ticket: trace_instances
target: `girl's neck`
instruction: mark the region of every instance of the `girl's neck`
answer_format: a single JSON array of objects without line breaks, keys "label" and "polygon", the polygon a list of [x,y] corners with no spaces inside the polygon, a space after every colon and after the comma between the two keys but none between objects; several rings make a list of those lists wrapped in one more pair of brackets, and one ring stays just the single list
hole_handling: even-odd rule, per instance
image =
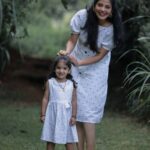
[{"label": "girl's neck", "polygon": [[62,79],[58,78],[54,78],[59,82],[66,82],[68,80],[66,78]]}]

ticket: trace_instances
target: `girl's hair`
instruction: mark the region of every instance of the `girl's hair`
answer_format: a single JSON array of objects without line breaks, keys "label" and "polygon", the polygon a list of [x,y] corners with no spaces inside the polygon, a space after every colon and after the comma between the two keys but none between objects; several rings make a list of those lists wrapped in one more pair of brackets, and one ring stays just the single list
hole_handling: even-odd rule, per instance
[{"label": "girl's hair", "polygon": [[[71,60],[70,62],[69,57],[65,56],[57,56],[54,62],[50,75],[49,74],[48,79],[53,78],[57,78],[57,76],[55,72],[57,65],[60,61],[64,61],[67,66],[68,66],[69,70],[71,69]],[[73,79],[72,75],[70,74],[71,73],[67,74],[66,78],[72,81],[75,89],[76,87],[76,83]]]},{"label": "girl's hair", "polygon": [[[86,30],[87,32],[87,40],[85,44],[88,45],[89,45],[90,49],[97,52],[98,50],[97,44],[98,34],[98,19],[94,11],[93,10],[93,9],[96,5],[99,0],[94,0],[94,1],[90,7],[88,8],[87,9],[87,19],[85,25],[82,29]],[[117,7],[116,0],[110,0],[112,7],[112,16],[107,19],[113,24],[114,30],[114,39],[115,47],[119,47],[123,42],[123,31],[121,19],[121,16],[119,12]]]}]

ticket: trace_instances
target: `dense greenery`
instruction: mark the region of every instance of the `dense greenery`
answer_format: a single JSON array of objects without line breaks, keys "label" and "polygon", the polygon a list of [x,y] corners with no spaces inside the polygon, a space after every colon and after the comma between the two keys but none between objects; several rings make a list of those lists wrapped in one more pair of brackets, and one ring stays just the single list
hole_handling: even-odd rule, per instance
[{"label": "dense greenery", "polygon": [[[23,36],[27,33],[25,27],[22,28],[22,31],[18,28],[21,26],[23,26],[23,20],[25,19],[25,13],[27,10],[29,1],[11,0],[0,0],[0,73],[2,72],[6,64],[10,59],[9,52],[11,48],[10,47],[10,43],[15,36],[17,31],[22,32],[22,37]],[[22,38],[21,37],[17,37],[20,38]],[[31,1],[30,2],[31,4]]]},{"label": "dense greenery", "polygon": [[125,50],[129,50],[123,54],[128,61],[128,63],[126,67],[126,73],[125,84],[130,89],[126,92],[130,93],[128,95],[128,105],[132,113],[143,119],[147,120],[148,123],[149,121],[150,117],[150,60],[150,50],[149,52],[150,44],[149,45],[150,36],[149,38],[150,32],[150,27],[149,29],[150,21],[149,23],[150,19],[149,12],[150,14],[149,6],[150,8],[150,2],[148,1],[144,1],[140,0],[133,3],[132,2],[131,0],[127,0],[125,5],[129,7],[125,9],[124,10],[124,19],[127,14],[131,17],[126,19],[124,22],[126,31],[126,43]]},{"label": "dense greenery", "polygon": [[[91,2],[91,0],[60,0],[25,0],[27,1],[19,0],[0,0],[0,73],[3,71],[7,63],[11,59],[10,52],[13,49],[17,49],[22,54],[39,57],[51,57],[55,56],[58,50],[65,48],[65,43],[70,33],[69,25],[69,21],[71,17],[75,11],[86,6],[86,4]],[[126,71],[127,69],[126,85],[131,86],[129,93],[133,94],[136,89],[136,93],[134,96],[130,95],[129,106],[133,112],[141,117],[149,119],[150,114],[149,110],[150,102],[150,92],[146,94],[141,94],[141,88],[144,92],[146,87],[150,91],[149,62],[143,59],[143,55],[148,60],[150,60],[150,55],[149,50],[150,46],[149,42],[150,38],[150,25],[149,21],[150,7],[150,0],[118,0],[119,7],[121,11],[124,24],[125,32],[125,45],[123,49],[115,52],[117,57],[128,50],[133,49],[138,49],[141,55],[134,51],[128,53],[128,55],[124,55],[124,60],[128,60],[125,66],[127,66]],[[147,76],[138,75],[143,69],[147,72]],[[143,68],[139,66],[139,62],[142,63],[142,66],[148,66]],[[135,83],[139,80],[142,82]],[[133,80],[134,76],[137,79]],[[133,87],[134,83],[137,85]],[[139,70],[140,67],[142,70]]]}]

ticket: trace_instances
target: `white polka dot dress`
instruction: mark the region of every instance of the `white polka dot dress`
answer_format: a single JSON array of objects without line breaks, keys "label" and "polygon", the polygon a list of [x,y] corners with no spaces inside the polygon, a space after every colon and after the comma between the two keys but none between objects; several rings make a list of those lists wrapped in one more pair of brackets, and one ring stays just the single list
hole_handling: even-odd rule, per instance
[{"label": "white polka dot dress", "polygon": [[[98,37],[98,39],[97,44],[99,48],[104,48],[109,51],[108,52],[103,59],[96,63],[88,65],[76,67],[74,65],[72,68],[72,74],[76,82],[78,83],[77,88],[77,111],[77,121],[82,122],[95,123],[99,123],[103,116],[104,107],[105,105],[107,93],[107,87],[108,73],[111,54],[111,50],[112,50],[114,45],[113,38],[113,25],[111,25],[107,27],[99,26]],[[87,35],[85,31],[81,29],[83,28],[87,18],[87,11],[88,10],[84,9],[79,11],[75,14],[71,20],[70,24],[72,32],[78,34],[79,34],[79,38],[75,47],[71,55],[75,56],[78,60],[82,60],[82,59],[96,55],[96,53],[90,50],[89,47],[85,46],[84,44],[86,40]]]},{"label": "white polka dot dress", "polygon": [[[73,82],[69,80],[66,81],[66,83],[58,83],[58,82],[55,78],[51,78],[48,82],[49,82],[49,89],[50,95],[48,104],[44,123],[41,138],[41,140],[49,142],[51,142],[59,144],[74,143],[78,142],[78,138],[77,134],[76,127],[75,125],[71,126],[69,123],[72,113],[72,106],[71,106],[73,87]],[[65,88],[64,90],[59,86],[65,86]]]}]

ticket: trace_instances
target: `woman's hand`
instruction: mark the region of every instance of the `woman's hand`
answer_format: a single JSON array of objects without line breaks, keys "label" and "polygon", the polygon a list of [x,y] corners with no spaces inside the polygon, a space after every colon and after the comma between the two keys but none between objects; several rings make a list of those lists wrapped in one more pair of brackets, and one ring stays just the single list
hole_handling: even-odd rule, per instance
[{"label": "woman's hand", "polygon": [[56,54],[58,55],[65,56],[69,54],[66,50],[61,50]]},{"label": "woman's hand", "polygon": [[77,59],[73,56],[69,56],[70,60],[73,64],[73,65],[78,66],[79,66],[79,61],[77,61]]}]

